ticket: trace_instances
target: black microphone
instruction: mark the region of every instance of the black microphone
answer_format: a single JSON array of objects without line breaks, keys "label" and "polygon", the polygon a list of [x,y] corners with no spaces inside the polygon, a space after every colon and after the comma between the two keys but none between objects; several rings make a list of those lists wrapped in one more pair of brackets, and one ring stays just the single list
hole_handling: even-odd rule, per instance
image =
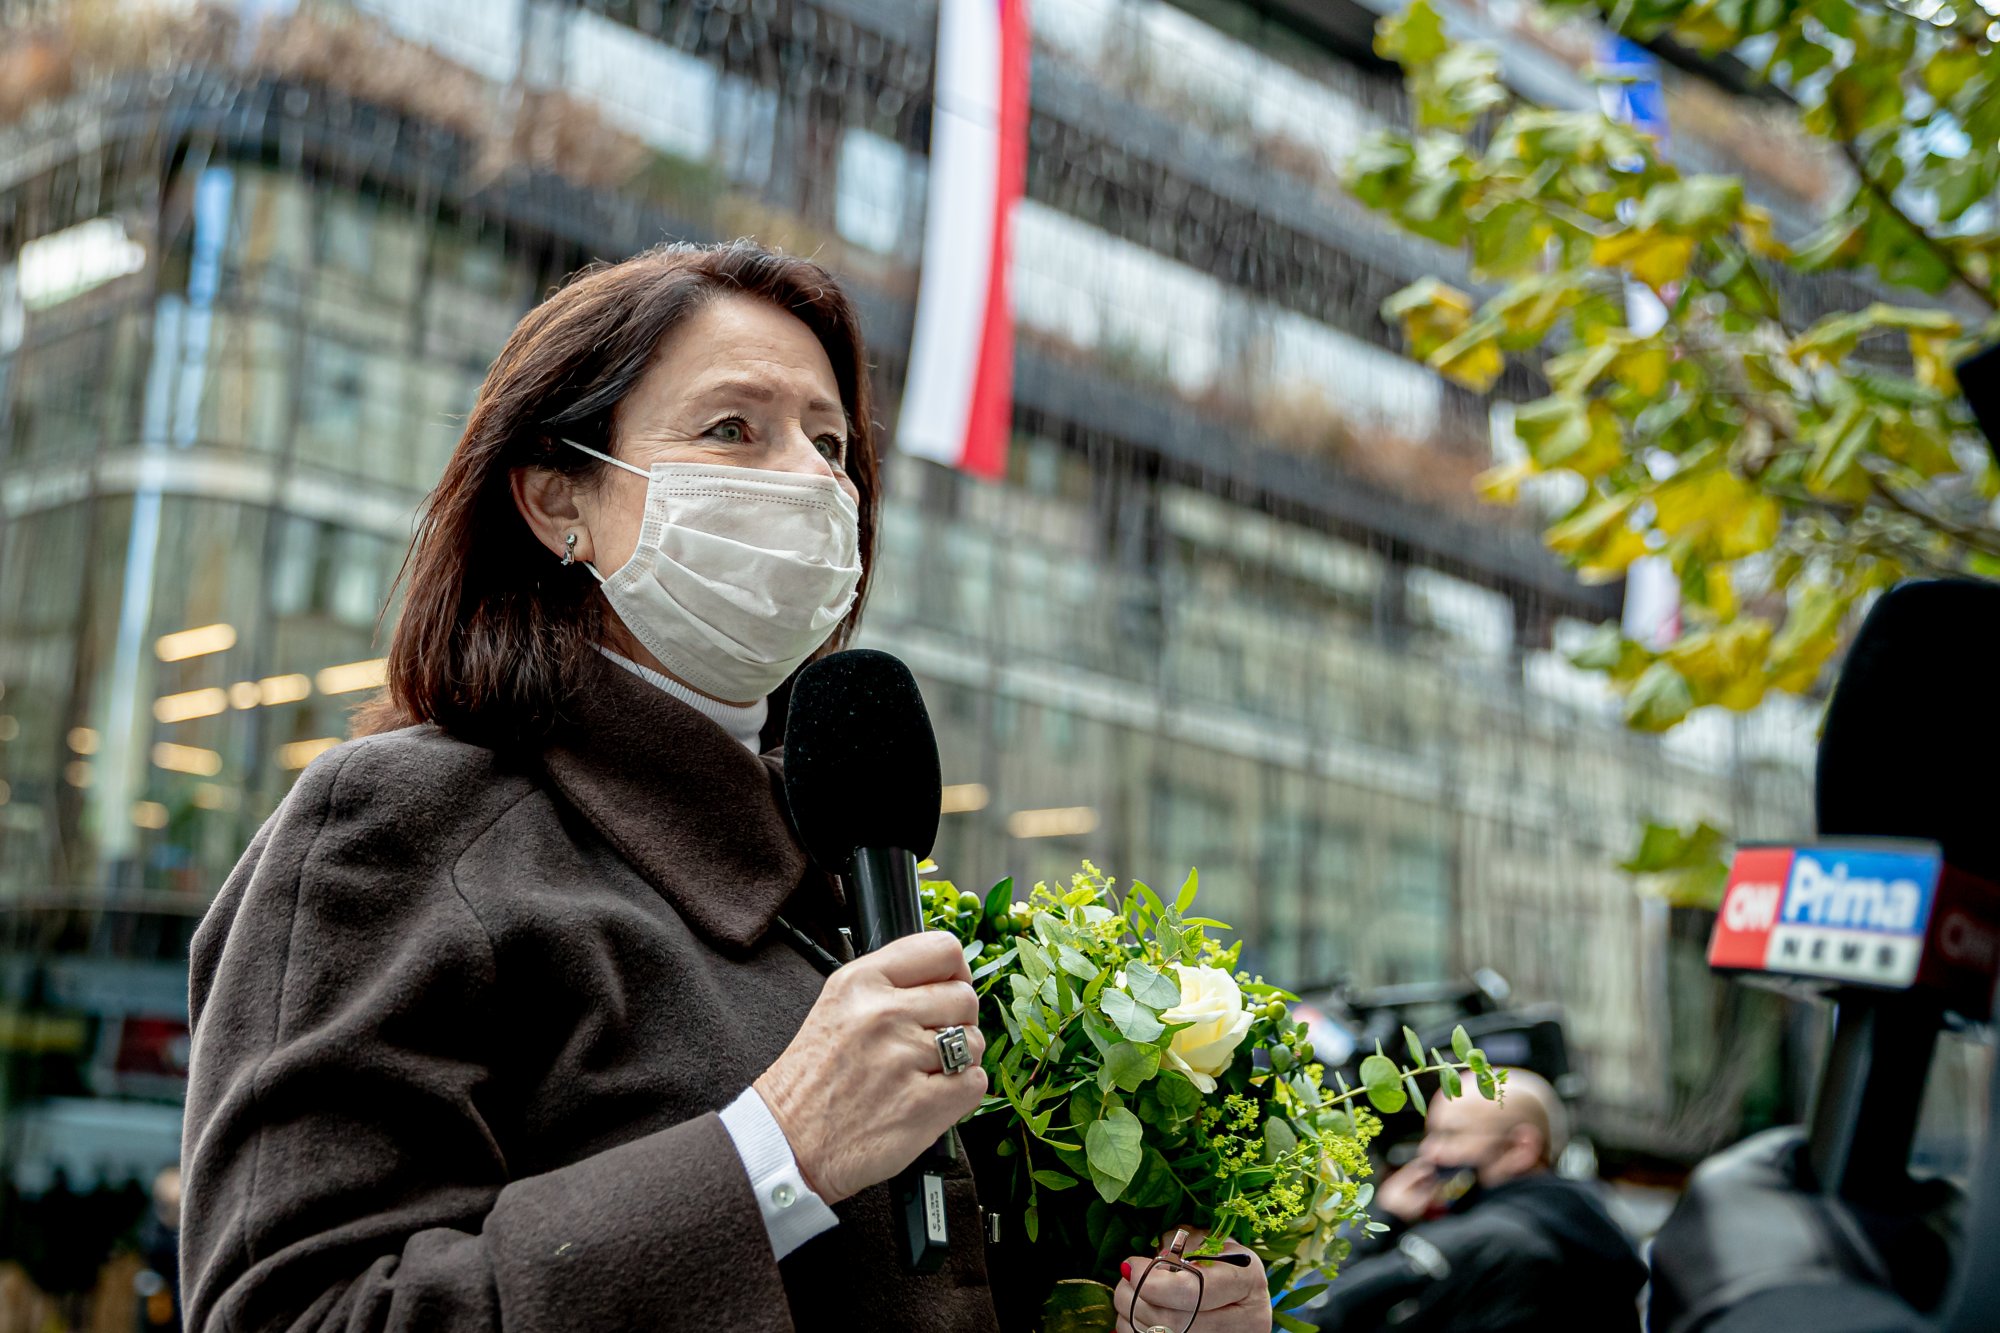
[{"label": "black microphone", "polygon": [[1857,1202],[1891,1205],[1908,1184],[1907,1165],[1921,1099],[1911,1089],[1922,1088],[1945,1012],[1952,1011],[1978,1023],[1988,1018],[1996,949],[1993,885],[2000,884],[2000,848],[1992,783],[1979,779],[2000,749],[2000,714],[1993,692],[1994,671],[2000,667],[2000,585],[1966,579],[1903,583],[1882,596],[1870,611],[1843,665],[1825,720],[1816,768],[1816,813],[1821,837],[1913,839],[1935,844],[1943,865],[1921,933],[1927,964],[1911,990],[1842,988],[1835,1036],[1815,1106],[1808,1155],[1822,1189]]},{"label": "black microphone", "polygon": [[1736,854],[1710,945],[1710,965],[1835,999],[1836,1030],[1815,1101],[1806,1156],[1820,1191],[1892,1212],[1911,1186],[1907,1168],[1925,1079],[1942,1024],[1952,1012],[1977,1023],[1988,1018],[2000,956],[2000,857],[1990,783],[1968,780],[1967,763],[1982,764],[2000,747],[2000,714],[1990,697],[1992,673],[2000,661],[2000,585],[1959,579],[1900,584],[1876,602],[1851,647],[1828,708],[1818,752],[1815,789],[1819,842],[1795,846],[1745,845]]},{"label": "black microphone", "polygon": [[[858,648],[833,654],[804,666],[793,682],[785,732],[785,794],[794,826],[811,859],[825,872],[840,876],[849,894],[857,949],[864,953],[923,929],[917,866],[933,847],[941,813],[941,770],[935,738],[918,686],[906,666],[892,654]],[[931,1272],[941,1265],[949,1244],[942,1175],[925,1167],[955,1155],[950,1134],[892,1182],[904,1236],[903,1259],[912,1272]]]}]

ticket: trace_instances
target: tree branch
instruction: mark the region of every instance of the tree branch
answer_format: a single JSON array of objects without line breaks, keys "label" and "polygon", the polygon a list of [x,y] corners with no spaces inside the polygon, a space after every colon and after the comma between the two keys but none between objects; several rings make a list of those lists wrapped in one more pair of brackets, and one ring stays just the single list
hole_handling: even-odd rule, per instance
[{"label": "tree branch", "polygon": [[1981,286],[1966,270],[1956,254],[1938,238],[1914,221],[1894,200],[1892,194],[1868,168],[1862,155],[1840,116],[1838,109],[1834,108],[1836,124],[1840,131],[1839,147],[1864,189],[1874,200],[1878,208],[1895,219],[1919,240],[1950,272],[1954,279],[1991,312],[1996,309],[1994,296],[1990,289]]}]

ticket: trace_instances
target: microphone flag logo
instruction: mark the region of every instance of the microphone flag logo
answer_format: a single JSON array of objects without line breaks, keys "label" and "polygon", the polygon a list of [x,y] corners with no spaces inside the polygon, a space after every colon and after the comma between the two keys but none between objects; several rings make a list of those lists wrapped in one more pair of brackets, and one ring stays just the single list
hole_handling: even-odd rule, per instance
[{"label": "microphone flag logo", "polygon": [[1917,982],[1935,893],[1944,867],[1935,847],[1885,848],[1823,846],[1745,847],[1734,860],[1709,950],[1710,966],[1901,989]]}]

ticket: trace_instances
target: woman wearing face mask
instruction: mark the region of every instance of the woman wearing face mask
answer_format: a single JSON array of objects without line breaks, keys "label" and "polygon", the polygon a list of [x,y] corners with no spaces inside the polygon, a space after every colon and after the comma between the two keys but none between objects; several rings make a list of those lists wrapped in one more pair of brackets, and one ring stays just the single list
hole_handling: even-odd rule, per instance
[{"label": "woman wearing face mask", "polygon": [[[740,244],[663,249],[582,275],[525,317],[492,367],[411,550],[384,694],[360,720],[361,737],[317,759],[245,853],[194,941],[191,994],[195,1032],[185,1139],[184,1277],[190,1329],[571,1330],[988,1329],[993,1321],[971,1183],[962,1166],[947,1180],[952,1252],[939,1273],[903,1271],[884,1183],[977,1104],[986,1087],[969,973],[949,935],[911,936],[825,976],[840,953],[836,886],[808,866],[781,813],[776,691],[805,660],[844,644],[857,618],[874,549],[877,469],[862,351],[851,305],[819,266]],[[974,1065],[946,1073],[936,1035],[965,1025]]]}]

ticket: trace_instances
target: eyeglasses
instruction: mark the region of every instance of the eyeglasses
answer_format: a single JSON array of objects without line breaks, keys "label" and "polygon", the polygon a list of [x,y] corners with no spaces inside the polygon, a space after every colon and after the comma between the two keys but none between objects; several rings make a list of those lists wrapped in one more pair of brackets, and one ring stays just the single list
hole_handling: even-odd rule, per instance
[{"label": "eyeglasses", "polygon": [[[1192,1333],[1198,1313],[1203,1292],[1203,1274],[1197,1263],[1219,1262],[1241,1267],[1249,1266],[1251,1255],[1239,1253],[1185,1256],[1189,1235],[1185,1229],[1177,1229],[1169,1243],[1143,1272],[1134,1288],[1132,1322],[1139,1333]],[[1178,1326],[1156,1324],[1144,1326],[1137,1325],[1137,1308],[1149,1279],[1162,1270],[1191,1274],[1197,1284],[1193,1307],[1188,1310],[1186,1324]]]}]

